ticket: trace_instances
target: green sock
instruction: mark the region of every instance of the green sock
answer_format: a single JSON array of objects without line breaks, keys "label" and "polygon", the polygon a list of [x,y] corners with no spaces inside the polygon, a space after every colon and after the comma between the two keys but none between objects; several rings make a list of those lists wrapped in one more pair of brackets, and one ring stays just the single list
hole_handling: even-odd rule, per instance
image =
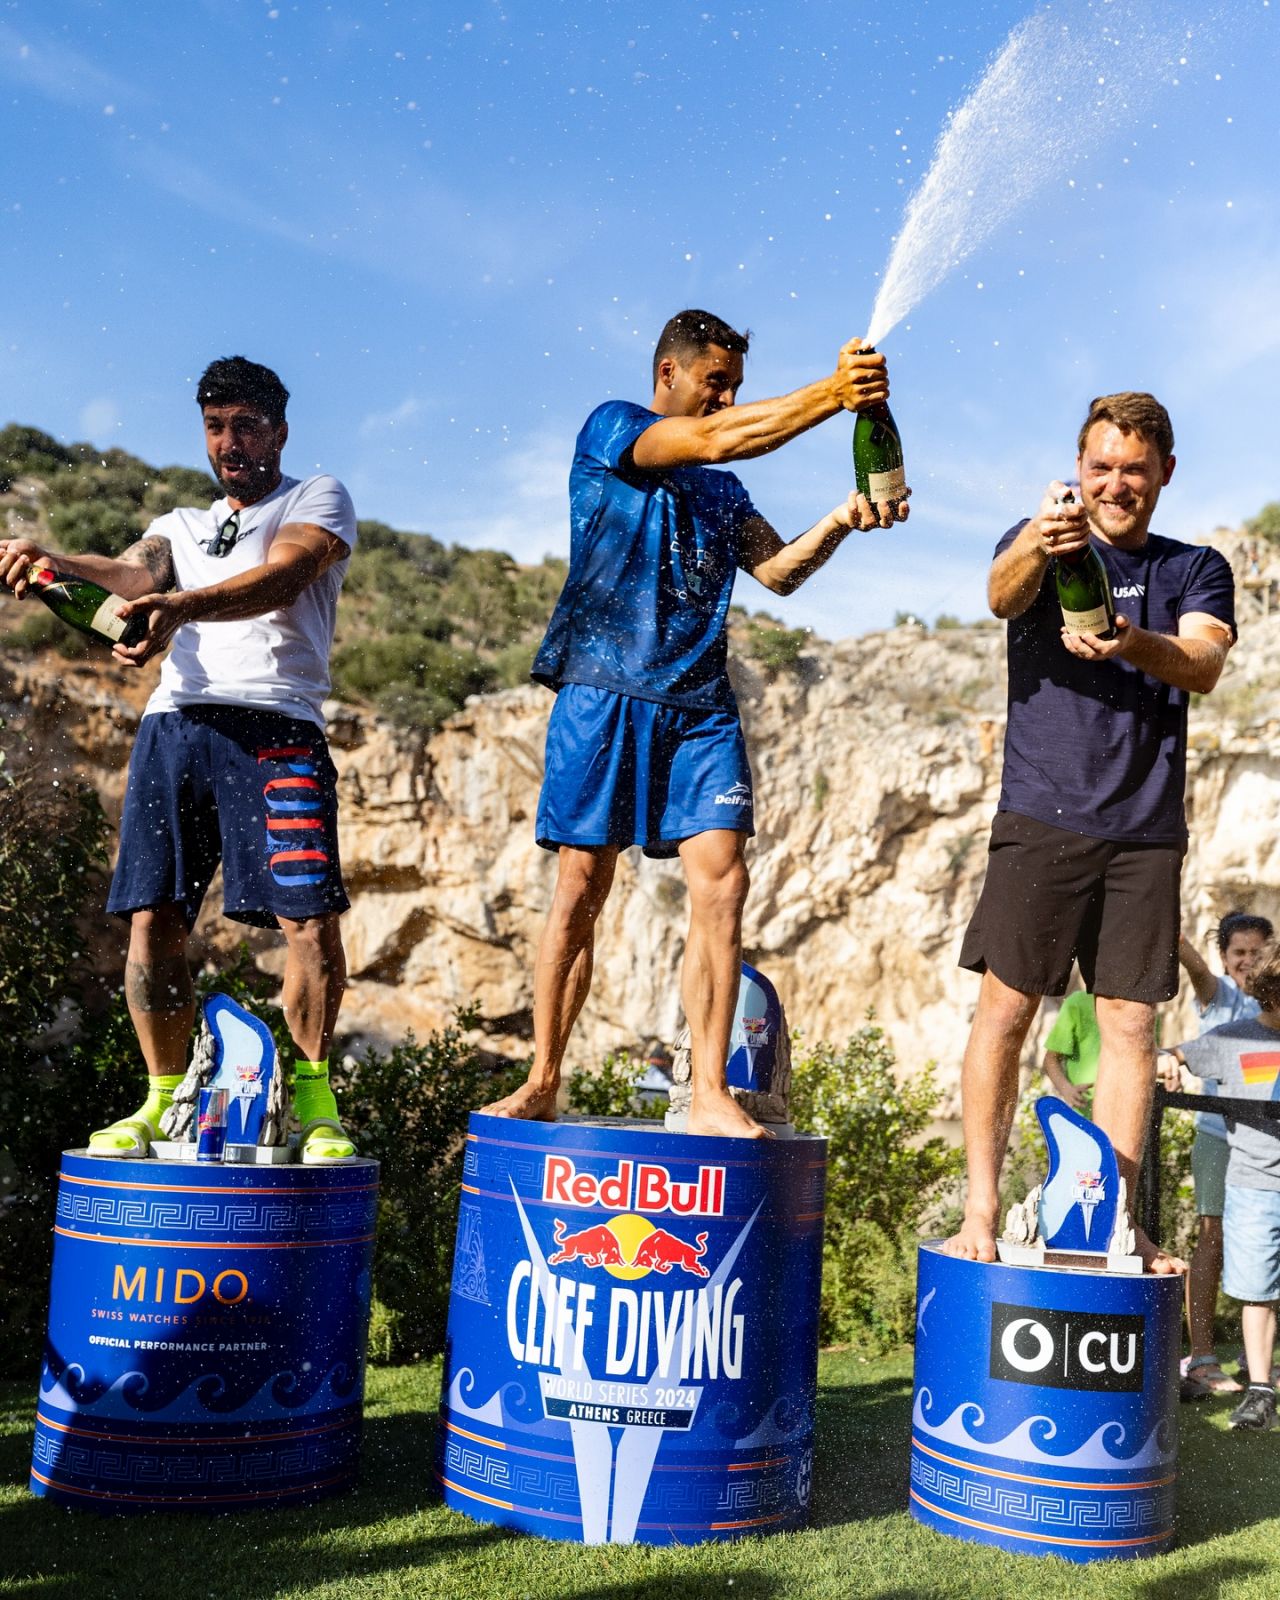
[{"label": "green sock", "polygon": [[329,1063],[327,1059],[320,1061],[297,1060],[294,1066],[291,1082],[293,1093],[295,1114],[302,1125],[321,1117],[338,1120],[338,1108],[329,1081]]},{"label": "green sock", "polygon": [[[338,1108],[328,1079],[329,1065],[327,1059],[317,1062],[300,1060],[295,1063],[292,1079],[294,1113],[302,1127],[318,1119],[329,1119],[338,1123]],[[350,1139],[336,1128],[320,1126],[312,1129],[305,1139],[303,1159],[326,1161],[342,1160],[354,1155],[355,1149]]]},{"label": "green sock", "polygon": [[174,1092],[183,1079],[184,1073],[148,1075],[148,1093],[141,1107],[130,1116],[119,1120],[109,1127],[95,1132],[90,1137],[90,1148],[101,1151],[118,1151],[126,1154],[137,1149],[140,1142],[144,1150],[151,1140],[159,1136],[161,1115],[172,1105]]}]

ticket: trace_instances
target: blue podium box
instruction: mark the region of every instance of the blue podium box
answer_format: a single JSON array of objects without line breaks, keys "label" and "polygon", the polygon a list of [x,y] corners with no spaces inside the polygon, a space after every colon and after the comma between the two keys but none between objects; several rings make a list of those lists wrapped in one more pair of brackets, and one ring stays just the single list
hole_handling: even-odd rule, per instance
[{"label": "blue podium box", "polygon": [[1173,1539],[1177,1466],[1177,1399],[1183,1280],[1172,1276],[1118,1276],[1096,1271],[985,1264],[946,1257],[935,1243],[920,1247],[911,1452],[910,1510],[916,1519],[948,1535],[1022,1553],[1055,1554],[1075,1562],[1159,1554]]},{"label": "blue podium box", "polygon": [[340,1491],[357,1473],[379,1164],[365,1160],[334,1166],[229,1166],[97,1158],[66,1151],[60,1172],[48,1333],[40,1383],[30,1488],[57,1502],[115,1513],[157,1509],[214,1511],[306,1501]]},{"label": "blue podium box", "polygon": [[446,1503],[475,1519],[582,1543],[694,1543],[803,1525],[811,1482],[826,1153],[825,1140],[807,1137],[765,1142],[669,1134],[657,1123],[601,1120],[527,1123],[472,1114],[466,1149],[436,1455],[436,1476]]}]

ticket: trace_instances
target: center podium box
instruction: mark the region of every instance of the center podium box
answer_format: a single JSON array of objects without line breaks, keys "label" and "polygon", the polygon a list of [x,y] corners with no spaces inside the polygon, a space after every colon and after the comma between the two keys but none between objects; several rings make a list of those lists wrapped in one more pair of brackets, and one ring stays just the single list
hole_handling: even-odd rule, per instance
[{"label": "center podium box", "polygon": [[826,1141],[810,1137],[757,1141],[667,1133],[659,1123],[598,1120],[528,1123],[473,1113],[466,1147],[435,1468],[446,1503],[478,1520],[581,1543],[687,1544],[802,1526],[810,1498],[826,1160]]}]

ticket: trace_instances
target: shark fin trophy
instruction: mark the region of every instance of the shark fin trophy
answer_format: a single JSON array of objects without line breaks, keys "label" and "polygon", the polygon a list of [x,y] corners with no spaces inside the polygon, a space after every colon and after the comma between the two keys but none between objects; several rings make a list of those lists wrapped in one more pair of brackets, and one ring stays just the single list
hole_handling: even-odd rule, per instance
[{"label": "shark fin trophy", "polygon": [[1036,1102],[1036,1111],[1049,1151],[1049,1171],[1044,1183],[1034,1187],[1023,1202],[1010,1208],[1004,1234],[996,1243],[1000,1261],[1011,1265],[1076,1267],[1128,1274],[1142,1274],[1143,1262],[1134,1252],[1135,1234],[1128,1215],[1126,1188],[1107,1134],[1056,1096],[1044,1096]]}]

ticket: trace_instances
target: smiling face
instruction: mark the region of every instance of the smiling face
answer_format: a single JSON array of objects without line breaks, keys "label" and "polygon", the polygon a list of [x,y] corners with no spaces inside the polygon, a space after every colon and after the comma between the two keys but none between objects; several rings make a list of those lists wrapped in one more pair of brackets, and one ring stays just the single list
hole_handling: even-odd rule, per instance
[{"label": "smiling face", "polygon": [[1106,542],[1128,548],[1141,546],[1145,539],[1162,487],[1169,481],[1176,463],[1172,454],[1163,462],[1155,445],[1137,432],[1125,432],[1110,421],[1098,421],[1090,427],[1077,462],[1081,498],[1093,530]]},{"label": "smiling face", "polygon": [[287,422],[274,423],[253,407],[244,404],[206,405],[202,410],[206,446],[210,467],[233,507],[237,508],[253,504],[273,491],[280,482],[280,457],[289,432]]},{"label": "smiling face", "polygon": [[653,409],[665,416],[705,417],[733,405],[744,375],[744,357],[713,343],[682,357],[675,355],[666,356],[659,362]]},{"label": "smiling face", "polygon": [[1261,931],[1254,929],[1233,932],[1222,955],[1224,973],[1240,987],[1244,987],[1246,980],[1258,964],[1267,946],[1267,940]]}]

